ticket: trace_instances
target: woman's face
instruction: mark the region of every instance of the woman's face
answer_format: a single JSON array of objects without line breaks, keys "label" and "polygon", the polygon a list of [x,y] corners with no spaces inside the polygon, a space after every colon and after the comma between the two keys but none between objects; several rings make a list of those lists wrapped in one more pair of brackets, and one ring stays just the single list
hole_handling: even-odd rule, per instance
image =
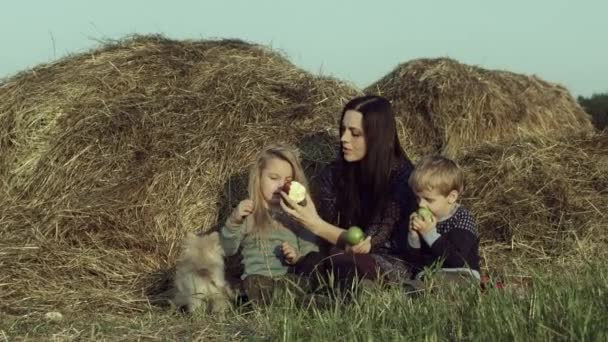
[{"label": "woman's face", "polygon": [[365,133],[363,129],[363,114],[354,110],[347,110],[344,114],[340,129],[341,135],[340,139],[341,143],[342,153],[345,161],[350,162],[354,162],[362,160],[366,154],[366,146]]}]

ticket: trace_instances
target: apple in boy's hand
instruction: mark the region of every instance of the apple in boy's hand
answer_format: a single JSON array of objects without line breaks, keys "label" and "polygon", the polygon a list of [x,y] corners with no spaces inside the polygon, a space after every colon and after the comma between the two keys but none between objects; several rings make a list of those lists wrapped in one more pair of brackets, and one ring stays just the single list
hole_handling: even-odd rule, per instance
[{"label": "apple in boy's hand", "polygon": [[344,238],[347,243],[352,246],[356,245],[365,239],[365,235],[362,229],[356,226],[351,226],[346,232]]},{"label": "apple in boy's hand", "polygon": [[418,209],[417,214],[423,221],[432,221],[433,217],[433,213],[427,208],[426,207],[422,207]]},{"label": "apple in boy's hand", "polygon": [[283,187],[283,191],[287,194],[290,199],[299,204],[305,205],[306,195],[306,188],[300,183],[296,181],[290,181],[285,183]]}]

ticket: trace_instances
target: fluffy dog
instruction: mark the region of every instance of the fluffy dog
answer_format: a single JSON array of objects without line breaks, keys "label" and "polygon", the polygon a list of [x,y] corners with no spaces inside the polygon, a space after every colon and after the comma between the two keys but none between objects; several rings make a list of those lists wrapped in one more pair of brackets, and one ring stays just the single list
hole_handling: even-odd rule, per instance
[{"label": "fluffy dog", "polygon": [[173,302],[179,309],[191,314],[203,305],[207,311],[216,313],[224,311],[229,308],[231,299],[233,295],[230,287],[225,278],[224,259],[224,252],[219,241],[219,235],[216,231],[210,234],[199,236],[189,232],[184,240],[181,254],[176,266],[175,285],[176,291]]}]

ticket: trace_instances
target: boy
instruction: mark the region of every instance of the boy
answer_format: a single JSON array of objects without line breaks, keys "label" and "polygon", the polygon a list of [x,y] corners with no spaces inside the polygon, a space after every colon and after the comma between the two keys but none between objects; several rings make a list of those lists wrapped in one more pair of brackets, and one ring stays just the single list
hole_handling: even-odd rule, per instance
[{"label": "boy", "polygon": [[438,264],[440,268],[439,273],[442,277],[451,278],[466,276],[480,280],[479,251],[479,239],[474,219],[468,209],[459,204],[458,200],[464,189],[464,176],[462,171],[455,162],[447,158],[439,156],[431,156],[423,159],[416,167],[409,179],[409,185],[417,196],[418,204],[421,209],[410,216],[410,221],[405,259],[413,266],[416,279],[420,279],[424,276],[426,267]]}]

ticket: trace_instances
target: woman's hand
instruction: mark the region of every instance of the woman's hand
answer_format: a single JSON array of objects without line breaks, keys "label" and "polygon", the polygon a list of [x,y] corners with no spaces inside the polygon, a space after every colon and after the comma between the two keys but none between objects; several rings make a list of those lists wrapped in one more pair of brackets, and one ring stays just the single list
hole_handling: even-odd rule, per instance
[{"label": "woman's hand", "polygon": [[346,252],[351,252],[357,254],[369,254],[371,250],[371,236],[367,236],[364,240],[353,246],[346,246]]},{"label": "woman's hand", "polygon": [[281,191],[281,195],[283,199],[280,203],[281,208],[292,217],[301,224],[308,230],[314,230],[315,226],[322,220],[318,214],[315,206],[309,194],[306,194],[306,205],[304,206],[297,204],[295,201],[291,200],[285,192]]},{"label": "woman's hand", "polygon": [[306,205],[303,206],[296,203],[288,197],[285,192],[280,192],[283,199],[280,203],[281,208],[287,213],[304,228],[310,231],[333,245],[337,244],[340,237],[345,231],[344,229],[333,225],[325,221],[320,217],[312,200],[309,194],[306,194]]}]

